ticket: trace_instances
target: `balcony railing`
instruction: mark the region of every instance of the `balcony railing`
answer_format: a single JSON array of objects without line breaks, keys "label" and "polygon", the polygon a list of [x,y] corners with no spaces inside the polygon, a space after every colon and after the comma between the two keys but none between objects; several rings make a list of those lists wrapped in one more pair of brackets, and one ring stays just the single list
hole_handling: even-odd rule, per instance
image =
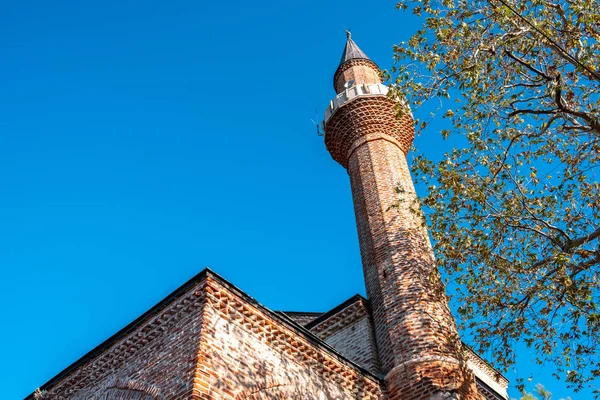
[{"label": "balcony railing", "polygon": [[382,84],[360,84],[349,88],[340,93],[330,102],[329,106],[325,111],[323,123],[324,125],[328,120],[339,107],[345,103],[357,97],[377,95],[387,95],[389,88]]}]

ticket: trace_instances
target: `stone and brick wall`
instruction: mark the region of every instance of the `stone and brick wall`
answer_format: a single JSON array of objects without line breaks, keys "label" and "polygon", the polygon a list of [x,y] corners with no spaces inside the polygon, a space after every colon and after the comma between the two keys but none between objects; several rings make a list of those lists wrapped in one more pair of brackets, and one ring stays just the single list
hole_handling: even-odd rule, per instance
[{"label": "stone and brick wall", "polygon": [[371,321],[367,315],[356,321],[333,333],[323,340],[334,348],[341,354],[374,373],[379,373],[379,365]]},{"label": "stone and brick wall", "polygon": [[488,362],[481,357],[469,347],[465,345],[464,347],[465,357],[467,361],[467,364],[474,374],[476,378],[476,382],[479,393],[483,395],[485,399],[490,400],[508,399],[508,395],[507,390],[509,382],[505,377]]},{"label": "stone and brick wall", "polygon": [[325,132],[325,143],[333,159],[347,169],[353,153],[366,142],[377,140],[385,140],[395,145],[406,155],[414,139],[414,122],[410,114],[406,112],[398,119],[396,105],[391,99],[381,95],[358,97],[339,107],[327,122]]},{"label": "stone and brick wall", "polygon": [[300,331],[279,321],[276,314],[268,312],[243,298],[215,280],[209,280],[207,287],[207,306],[204,311],[204,331],[202,336],[199,357],[201,361],[196,377],[199,398],[234,399],[333,399],[382,399],[381,382],[366,371],[350,363],[305,330]]},{"label": "stone and brick wall", "polygon": [[[312,332],[348,359],[355,362],[376,374],[380,374],[379,362],[369,304],[362,296],[356,295],[330,311],[321,315],[306,326]],[[463,344],[464,357],[470,370],[474,373],[476,380],[476,386],[480,394],[486,399],[491,400],[508,399],[507,391],[508,381],[505,377],[485,360],[478,355],[468,346]],[[292,314],[303,315],[299,312]]]},{"label": "stone and brick wall", "polygon": [[375,374],[380,374],[379,358],[377,352],[372,321],[368,307],[365,299],[355,296],[351,301],[344,304],[332,313],[327,313],[307,326],[314,334],[331,346],[348,359],[362,366]]},{"label": "stone and brick wall", "polygon": [[[43,387],[44,399],[158,400],[175,399],[311,399],[387,399],[383,383],[378,376],[379,364],[375,347],[374,333],[367,302],[358,295],[313,321],[307,327],[312,333],[274,312],[268,310],[213,273],[205,271],[158,305],[52,380]],[[470,362],[476,363],[478,370],[486,372],[477,382],[486,399],[494,400],[506,398],[498,394],[496,384],[505,385],[506,380],[474,353],[470,357]],[[291,313],[299,315],[312,313]]]},{"label": "stone and brick wall", "polygon": [[337,93],[339,93],[345,89],[345,83],[353,80],[355,84],[372,83],[380,83],[381,81],[377,65],[373,61],[366,59],[351,59],[343,64],[336,72],[334,76],[334,87]]},{"label": "stone and brick wall", "polygon": [[483,381],[476,377],[476,383],[477,389],[480,395],[486,400],[508,400],[509,398],[505,390],[501,392],[498,392],[490,387]]},{"label": "stone and brick wall", "polygon": [[189,399],[192,392],[194,371],[196,367],[195,355],[202,326],[203,301],[195,292],[193,287],[186,292],[166,304],[161,304],[95,350],[44,386],[44,399],[74,399],[78,400],[105,399]]},{"label": "stone and brick wall", "polygon": [[384,396],[380,379],[365,369],[348,360],[308,331],[274,312],[268,310],[213,273],[206,270],[143,316],[84,357],[42,387],[43,399],[109,400],[190,399],[222,400],[287,398],[292,399],[382,400]]},{"label": "stone and brick wall", "polygon": [[[475,378],[467,366],[458,335],[436,267],[425,224],[419,213],[418,202],[405,156],[414,138],[414,123],[408,111],[396,116],[396,102],[386,96],[376,95],[354,98],[339,106],[327,121],[325,128],[325,142],[333,158],[348,170],[351,184],[367,293],[371,304],[378,351],[390,399],[431,399],[437,396],[458,396],[462,399],[480,399],[475,386]],[[342,64],[335,76],[342,80],[348,74],[346,65]],[[350,65],[349,69],[362,68],[366,65]]]}]

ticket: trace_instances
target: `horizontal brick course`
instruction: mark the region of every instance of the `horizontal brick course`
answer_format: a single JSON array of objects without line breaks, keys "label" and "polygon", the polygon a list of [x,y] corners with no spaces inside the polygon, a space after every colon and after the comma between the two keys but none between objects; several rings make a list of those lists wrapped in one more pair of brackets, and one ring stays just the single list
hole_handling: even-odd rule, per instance
[{"label": "horizontal brick course", "polygon": [[377,352],[372,321],[368,307],[365,300],[357,296],[354,302],[347,305],[325,319],[314,325],[310,325],[310,330],[316,335],[334,348],[344,356],[362,366],[375,374],[380,374],[379,358]]},{"label": "horizontal brick course", "polygon": [[372,83],[380,83],[381,81],[377,65],[372,61],[368,59],[352,59],[345,62],[339,66],[334,75],[334,88],[338,94],[345,89],[345,84],[350,81],[354,81],[355,84]]},{"label": "horizontal brick course", "polygon": [[[414,123],[409,112],[398,113],[396,102],[384,95],[356,97],[339,106],[327,121],[325,128],[325,143],[332,157],[348,170],[351,184],[367,293],[371,303],[377,347],[390,399],[428,400],[440,396],[451,395],[464,400],[480,399],[472,372],[467,367],[462,347],[436,266],[426,228],[420,214],[418,202],[406,160],[406,155],[414,137]],[[335,80],[336,90],[343,87],[346,80],[359,76],[363,79],[373,79],[363,83],[379,83],[378,68],[373,64],[357,62],[353,65],[339,67]],[[371,75],[364,72],[365,67],[374,69]]]},{"label": "horizontal brick course", "polygon": [[81,360],[77,365],[42,387],[43,399],[101,399],[105,400],[190,399],[331,399],[348,400],[353,399],[380,400],[385,398],[380,379],[344,357],[318,338],[294,323],[263,307],[208,270],[199,281],[174,297],[169,297],[167,304],[158,304],[147,318],[112,340],[103,350]]},{"label": "horizontal brick course", "polygon": [[144,398],[150,396],[154,399],[189,399],[192,391],[192,380],[195,367],[194,353],[202,326],[201,314],[204,300],[197,292],[201,286],[197,286],[178,298],[116,341],[112,345],[96,356],[83,363],[50,387],[44,388],[46,393],[44,398],[60,400],[67,399],[85,400],[90,399],[125,399]]},{"label": "horizontal brick course", "polygon": [[208,288],[208,306],[205,310],[204,324],[207,330],[203,333],[199,356],[204,362],[200,379],[205,385],[200,398],[231,398],[340,399],[383,399],[379,381],[349,364],[334,354],[304,338],[260,310],[247,303],[214,281],[210,281]]}]

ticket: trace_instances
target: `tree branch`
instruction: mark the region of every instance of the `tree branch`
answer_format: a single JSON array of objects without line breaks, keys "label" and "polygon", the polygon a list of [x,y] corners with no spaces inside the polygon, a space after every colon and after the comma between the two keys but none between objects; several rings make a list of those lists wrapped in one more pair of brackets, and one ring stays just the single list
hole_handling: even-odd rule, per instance
[{"label": "tree branch", "polygon": [[514,55],[510,52],[508,50],[504,50],[504,53],[509,57],[523,66],[535,73],[541,76],[550,82],[553,78],[540,70],[534,67],[529,63],[522,59]]},{"label": "tree branch", "polygon": [[571,240],[566,243],[565,248],[566,250],[570,250],[576,247],[578,247],[582,245],[600,237],[600,228],[597,228],[595,231],[589,234],[576,239]]},{"label": "tree branch", "polygon": [[542,110],[526,109],[522,109],[520,110],[515,110],[509,113],[508,116],[509,118],[519,114],[528,114],[545,115],[549,115],[556,114],[560,111],[558,109],[548,110]]}]

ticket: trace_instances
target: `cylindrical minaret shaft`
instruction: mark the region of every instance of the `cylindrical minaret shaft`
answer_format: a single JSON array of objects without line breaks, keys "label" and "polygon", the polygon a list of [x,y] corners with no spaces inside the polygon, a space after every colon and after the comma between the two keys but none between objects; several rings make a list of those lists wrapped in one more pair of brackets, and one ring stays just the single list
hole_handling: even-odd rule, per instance
[{"label": "cylindrical minaret shaft", "polygon": [[462,346],[434,260],[425,225],[420,213],[414,187],[407,164],[406,155],[414,137],[414,122],[408,108],[398,117],[396,102],[386,96],[387,88],[380,83],[378,67],[349,38],[339,67],[334,78],[334,86],[338,94],[325,115],[325,142],[333,158],[346,168],[350,177],[367,292],[372,308],[377,346],[391,399],[479,399],[474,380],[463,359]]}]

